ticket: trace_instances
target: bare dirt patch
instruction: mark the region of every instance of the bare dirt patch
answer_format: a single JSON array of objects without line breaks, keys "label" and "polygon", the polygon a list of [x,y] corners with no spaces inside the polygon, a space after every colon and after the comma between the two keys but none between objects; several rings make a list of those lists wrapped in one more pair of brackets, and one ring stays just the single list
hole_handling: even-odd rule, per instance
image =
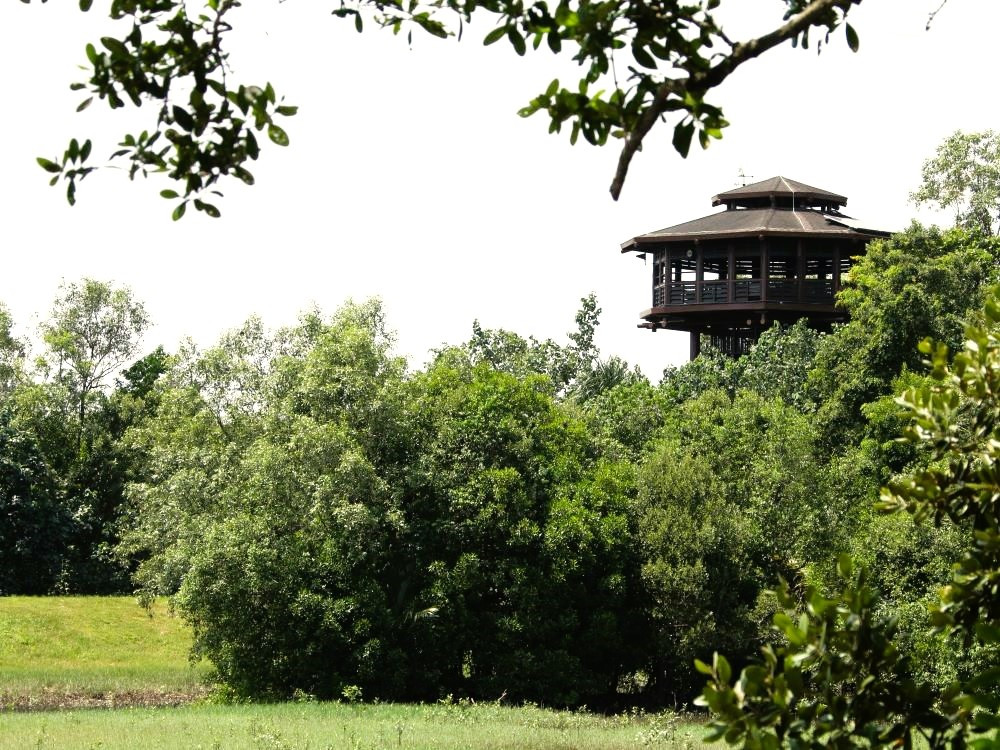
[{"label": "bare dirt patch", "polygon": [[205,697],[212,690],[207,685],[184,691],[130,690],[114,692],[78,692],[55,689],[46,689],[39,692],[26,695],[16,695],[0,692],[0,712],[21,712],[90,709],[110,709],[142,707],[168,707],[184,705]]}]

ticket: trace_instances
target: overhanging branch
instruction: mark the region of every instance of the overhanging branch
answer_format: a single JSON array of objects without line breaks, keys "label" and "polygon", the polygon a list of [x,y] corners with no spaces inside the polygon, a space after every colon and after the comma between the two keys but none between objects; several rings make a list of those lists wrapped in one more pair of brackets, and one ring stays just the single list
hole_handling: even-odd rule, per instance
[{"label": "overhanging branch", "polygon": [[666,105],[671,94],[681,94],[686,91],[703,93],[719,85],[742,64],[796,36],[804,30],[816,24],[817,18],[834,7],[846,11],[851,5],[859,4],[862,0],[813,0],[803,11],[772,32],[744,43],[738,43],[733,46],[731,53],[716,65],[703,72],[696,72],[685,78],[668,79],[662,82],[649,106],[640,117],[635,127],[626,137],[610,189],[613,199],[618,200],[625,181],[632,158],[641,147],[642,141],[662,114],[667,111]]}]

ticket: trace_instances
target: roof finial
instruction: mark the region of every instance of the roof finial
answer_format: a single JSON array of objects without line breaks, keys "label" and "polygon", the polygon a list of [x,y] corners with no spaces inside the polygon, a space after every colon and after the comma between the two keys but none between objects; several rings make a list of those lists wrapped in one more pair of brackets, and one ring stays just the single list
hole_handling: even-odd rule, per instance
[{"label": "roof finial", "polygon": [[754,176],[746,175],[744,170],[741,166],[738,173],[738,178],[740,181],[739,187],[744,187],[748,184],[748,180],[752,180]]}]

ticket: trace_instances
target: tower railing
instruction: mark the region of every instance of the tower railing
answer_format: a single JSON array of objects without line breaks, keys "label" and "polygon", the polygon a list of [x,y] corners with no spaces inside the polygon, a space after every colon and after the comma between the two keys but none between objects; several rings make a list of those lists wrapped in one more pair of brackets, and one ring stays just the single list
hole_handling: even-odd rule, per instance
[{"label": "tower railing", "polygon": [[668,282],[655,286],[653,290],[653,307],[699,305],[742,304],[760,302],[776,303],[834,305],[834,284],[832,279],[757,279],[748,279]]}]

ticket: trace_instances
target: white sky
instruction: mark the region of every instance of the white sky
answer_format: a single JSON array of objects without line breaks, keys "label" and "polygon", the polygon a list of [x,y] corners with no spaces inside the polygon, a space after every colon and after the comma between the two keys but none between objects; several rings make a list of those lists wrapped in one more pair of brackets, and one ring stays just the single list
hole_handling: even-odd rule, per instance
[{"label": "white sky", "polygon": [[[575,69],[545,51],[518,58],[504,42],[484,49],[479,41],[492,28],[487,17],[478,19],[459,44],[416,35],[411,50],[403,37],[372,29],[361,35],[323,9],[334,4],[249,0],[235,18],[233,81],[273,84],[300,113],[284,122],[292,142],[287,150],[268,144],[255,166],[256,187],[226,185],[220,221],[193,213],[174,224],[159,190],[169,186],[162,177],[134,183],[111,169],[93,175],[82,185],[76,208],[67,207],[62,188],[50,188],[34,157],[60,155],[71,136],[95,138],[95,156],[109,154],[129,127],[126,117],[109,117],[99,104],[75,115],[81,96],[67,85],[83,78],[84,45],[102,34],[101,2],[86,16],[69,0],[27,5],[9,0],[0,6],[0,70],[4,70],[0,152],[0,296],[26,334],[45,316],[60,283],[88,276],[127,285],[145,302],[155,324],[145,344],[173,349],[184,335],[207,345],[255,312],[271,326],[287,324],[314,302],[330,313],[346,298],[383,297],[402,354],[420,368],[432,347],[467,340],[473,322],[563,341],[582,296],[595,291],[603,311],[598,340],[603,356],[620,355],[657,380],[663,367],[687,359],[687,335],[638,330],[638,313],[649,305],[650,268],[618,247],[631,236],[709,214],[711,196],[736,185],[740,169],[757,180],[779,174],[849,196],[848,213],[888,229],[903,228],[918,214],[907,199],[919,181],[920,164],[950,132],[1000,128],[1000,103],[995,94],[998,0],[949,0],[928,32],[923,25],[940,0],[866,0],[850,14],[861,39],[861,52],[851,55],[839,32],[822,54],[784,47],[744,66],[712,97],[732,123],[721,142],[682,161],[670,148],[671,126],[654,129],[634,163],[619,203],[606,192],[617,157],[616,147],[569,146],[567,135],[549,136],[544,114],[523,120],[515,112],[557,76],[568,82]],[[768,30],[781,15],[777,0],[742,0],[730,37]],[[950,217],[922,212],[922,220],[948,223]]]}]

